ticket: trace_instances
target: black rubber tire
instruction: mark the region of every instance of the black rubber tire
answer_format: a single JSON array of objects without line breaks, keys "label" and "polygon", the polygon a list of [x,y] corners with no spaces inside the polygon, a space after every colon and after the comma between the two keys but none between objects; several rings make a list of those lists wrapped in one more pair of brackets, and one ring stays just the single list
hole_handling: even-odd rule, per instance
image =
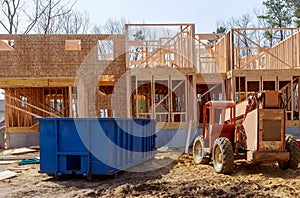
[{"label": "black rubber tire", "polygon": [[214,143],[213,152],[213,162],[214,168],[216,173],[231,174],[233,171],[234,159],[233,148],[231,143],[229,139],[224,137],[220,137],[222,138],[217,138]]},{"label": "black rubber tire", "polygon": [[211,158],[204,153],[203,146],[203,141],[201,136],[199,136],[195,138],[193,145],[193,157],[195,164],[209,164],[209,163],[211,159]]},{"label": "black rubber tire", "polygon": [[300,162],[300,149],[296,140],[293,136],[289,134],[290,135],[286,135],[286,150],[290,153],[290,157],[289,161],[285,162],[278,162],[279,166],[282,170],[285,170],[289,168],[294,170],[297,169]]}]

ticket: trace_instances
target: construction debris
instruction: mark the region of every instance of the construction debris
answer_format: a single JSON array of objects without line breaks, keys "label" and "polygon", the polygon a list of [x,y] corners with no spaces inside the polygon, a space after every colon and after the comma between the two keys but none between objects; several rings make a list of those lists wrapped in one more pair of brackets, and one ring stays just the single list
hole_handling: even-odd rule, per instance
[{"label": "construction debris", "polygon": [[[0,161],[10,161],[27,160],[34,159],[39,156],[38,150],[34,149],[27,148],[23,147],[25,148],[10,149],[8,150],[3,150],[0,154]],[[7,163],[5,162],[1,162],[0,164],[3,163]]]},{"label": "construction debris", "polygon": [[22,165],[33,164],[39,164],[40,162],[40,158],[38,157],[36,157],[33,159],[22,160],[18,162],[18,165]]},{"label": "construction debris", "polygon": [[0,160],[0,165],[7,165],[12,164],[18,162],[14,160],[3,161],[5,160],[1,161]]},{"label": "construction debris", "polygon": [[40,156],[38,155],[40,154],[26,154],[24,155],[0,155],[0,161],[1,161],[5,160],[3,161],[16,160],[20,160],[29,159],[33,159]]},{"label": "construction debris", "polygon": [[17,173],[12,171],[7,170],[5,171],[0,172],[0,181],[6,179],[14,177],[18,174]]},{"label": "construction debris", "polygon": [[16,172],[21,171],[29,170],[31,168],[27,167],[8,167],[7,170],[16,171]]},{"label": "construction debris", "polygon": [[23,147],[24,148],[20,148],[5,150],[0,153],[0,155],[17,155],[30,153],[37,152],[37,150]]}]

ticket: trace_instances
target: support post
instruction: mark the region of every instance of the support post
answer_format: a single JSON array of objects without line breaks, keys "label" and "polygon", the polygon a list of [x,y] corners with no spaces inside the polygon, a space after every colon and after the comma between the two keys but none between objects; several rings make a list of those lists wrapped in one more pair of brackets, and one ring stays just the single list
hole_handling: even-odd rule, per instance
[{"label": "support post", "polygon": [[72,118],[73,116],[73,111],[72,106],[73,108],[72,97],[72,86],[69,86],[68,88],[69,102],[69,117]]},{"label": "support post", "polygon": [[297,101],[298,106],[297,104],[298,119],[300,120],[299,116],[300,110],[300,105],[299,107],[300,103],[300,96],[299,98],[300,90],[300,77],[298,77],[298,92],[297,90],[298,93],[297,98],[298,96],[296,103]]},{"label": "support post", "polygon": [[293,113],[294,115],[294,96],[295,98],[294,91],[294,86],[293,82],[294,84],[293,75],[291,78],[291,94],[290,92],[291,96],[291,120],[294,120],[293,115],[294,117]]},{"label": "support post", "polygon": [[188,131],[187,132],[186,144],[185,149],[185,153],[188,153],[190,141],[191,132],[192,128],[192,124],[193,122],[191,118],[189,121]]}]

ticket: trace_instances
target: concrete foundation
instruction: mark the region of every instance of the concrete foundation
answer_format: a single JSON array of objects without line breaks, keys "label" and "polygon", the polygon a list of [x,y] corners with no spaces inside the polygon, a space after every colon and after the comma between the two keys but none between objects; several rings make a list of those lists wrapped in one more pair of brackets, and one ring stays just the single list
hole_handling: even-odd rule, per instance
[{"label": "concrete foundation", "polygon": [[35,133],[37,132],[33,133],[21,133],[11,134],[7,134],[7,144],[8,148],[12,148],[25,147],[35,146],[39,145],[39,133]]},{"label": "concrete foundation", "polygon": [[[161,130],[156,132],[157,137],[156,140],[156,147],[161,147],[165,146],[172,147],[185,147],[186,143],[187,133],[188,129],[163,129]],[[7,144],[9,148],[26,147],[35,146],[39,145],[39,133],[19,133],[15,134],[7,134]],[[288,127],[287,130],[287,134],[291,134],[295,136],[296,139],[300,139],[300,127]],[[202,129],[192,129],[190,140],[190,146],[192,146],[193,142],[193,141],[197,135],[201,135],[202,133]],[[3,148],[4,146],[4,133],[0,131],[0,147]]]},{"label": "concrete foundation", "polygon": [[298,126],[295,126],[291,127],[287,127],[286,132],[288,134],[289,134],[293,135],[296,139],[300,139],[300,127]]},{"label": "concrete foundation", "polygon": [[[186,143],[187,133],[188,129],[162,129],[162,130],[156,132],[157,137],[156,140],[156,146],[159,147],[167,146],[170,147],[185,147]],[[296,126],[294,127],[287,127],[286,132],[288,134],[292,134],[295,138],[300,140],[300,127]],[[190,142],[190,146],[192,146],[194,140],[197,135],[201,135],[202,133],[202,129],[193,129],[191,135]]]},{"label": "concrete foundation", "polygon": [[[159,131],[157,131],[156,136],[157,134],[156,143],[156,147],[161,147],[165,146],[172,147],[185,147],[188,129],[163,129]],[[196,136],[202,133],[201,131],[203,131],[200,129],[192,129],[190,139],[190,145],[191,147]]]}]

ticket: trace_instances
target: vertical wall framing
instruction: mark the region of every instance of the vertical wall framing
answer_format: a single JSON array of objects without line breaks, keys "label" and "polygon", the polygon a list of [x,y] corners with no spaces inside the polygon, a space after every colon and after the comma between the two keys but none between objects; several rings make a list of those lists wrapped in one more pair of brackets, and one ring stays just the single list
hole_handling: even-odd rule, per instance
[{"label": "vertical wall framing", "polygon": [[[188,106],[188,104],[194,104],[193,100],[191,100],[191,96],[195,95],[193,88],[188,86],[188,79],[184,77],[185,78],[179,78],[175,76],[171,75],[161,74],[153,74],[146,77],[143,75],[132,75],[128,78],[132,79],[130,80],[135,79],[135,85],[133,88],[133,83],[131,83],[130,88],[131,109],[130,113],[131,113],[130,117],[135,117],[139,118],[146,117],[156,118],[158,122],[186,122],[189,118],[189,113],[191,113],[194,118],[194,106],[192,105]],[[145,109],[147,110],[145,113]]]}]

